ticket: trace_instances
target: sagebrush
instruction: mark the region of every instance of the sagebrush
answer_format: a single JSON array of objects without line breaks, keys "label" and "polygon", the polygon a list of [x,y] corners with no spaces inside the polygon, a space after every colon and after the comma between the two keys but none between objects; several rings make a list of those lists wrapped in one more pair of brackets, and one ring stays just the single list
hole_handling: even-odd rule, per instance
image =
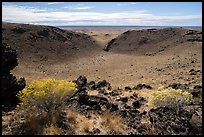
[{"label": "sagebrush", "polygon": [[180,107],[181,107],[190,103],[191,103],[192,99],[192,94],[189,93],[189,92],[178,89],[168,88],[161,88],[157,90],[152,92],[151,97],[148,102],[148,106],[151,107],[159,107],[166,106],[170,108],[177,109]]},{"label": "sagebrush", "polygon": [[32,129],[36,134],[40,134],[39,129],[43,127],[41,126],[47,125],[45,126],[56,125],[57,127],[57,123],[61,118],[61,116],[60,116],[63,112],[65,106],[66,100],[66,98],[70,96],[72,94],[77,90],[76,85],[75,83],[64,80],[46,79],[42,79],[44,80],[35,80],[26,86],[26,88],[19,92],[17,95],[20,101],[19,105],[16,107],[16,111],[19,111],[25,119],[28,126],[32,128]]}]

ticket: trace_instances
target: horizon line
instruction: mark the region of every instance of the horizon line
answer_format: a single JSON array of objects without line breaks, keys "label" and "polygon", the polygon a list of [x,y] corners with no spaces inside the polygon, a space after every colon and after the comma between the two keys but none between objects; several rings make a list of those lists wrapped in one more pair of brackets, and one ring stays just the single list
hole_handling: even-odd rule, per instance
[{"label": "horizon line", "polygon": [[[173,26],[179,26],[177,27],[184,26],[197,26],[201,27],[203,26],[195,25],[142,25],[144,26],[137,25],[64,25],[62,26],[57,26],[59,27],[68,27],[66,26],[74,27],[83,26],[87,27],[96,26],[102,26],[107,27],[105,26],[109,27],[110,26],[110,27],[114,26],[119,27],[124,27],[122,26],[127,27],[147,27],[145,26],[150,27],[158,27]],[[58,25],[54,25],[56,26]]]},{"label": "horizon line", "polygon": [[202,25],[182,25],[184,26],[180,25],[142,25],[144,26],[136,25],[126,25],[128,26],[124,25],[61,25],[63,26],[59,25],[61,26],[57,25],[48,25],[42,24],[26,23],[22,23],[12,22],[2,21],[2,23],[12,23],[21,24],[36,25],[50,26],[59,27],[202,27]]}]

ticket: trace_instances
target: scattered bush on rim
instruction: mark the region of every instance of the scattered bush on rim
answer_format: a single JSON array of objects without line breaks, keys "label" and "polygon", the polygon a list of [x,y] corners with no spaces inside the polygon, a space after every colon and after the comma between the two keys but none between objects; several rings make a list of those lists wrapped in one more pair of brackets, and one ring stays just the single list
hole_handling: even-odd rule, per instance
[{"label": "scattered bush on rim", "polygon": [[151,107],[160,107],[165,106],[176,110],[187,104],[191,103],[192,100],[193,102],[192,96],[189,92],[180,90],[181,89],[165,88],[160,88],[156,91],[153,91],[151,95],[152,95],[148,102],[148,106]]}]

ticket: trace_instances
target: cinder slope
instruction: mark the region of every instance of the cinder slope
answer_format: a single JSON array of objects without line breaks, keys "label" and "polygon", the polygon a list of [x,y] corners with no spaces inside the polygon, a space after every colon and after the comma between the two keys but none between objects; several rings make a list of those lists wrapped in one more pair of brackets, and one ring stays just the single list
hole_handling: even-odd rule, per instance
[{"label": "cinder slope", "polygon": [[[175,53],[175,47],[180,46],[180,45],[185,45],[191,43],[195,41],[202,42],[202,32],[195,30],[186,29],[180,28],[166,28],[162,29],[151,29],[137,30],[127,31],[120,35],[116,38],[109,42],[107,46],[103,49],[106,51],[110,51],[120,53],[126,53],[130,54],[131,53],[141,55],[154,55],[161,52],[166,51],[171,53]],[[182,46],[181,46],[181,50],[182,48]]]},{"label": "cinder slope", "polygon": [[101,50],[101,48],[95,45],[92,38],[88,35],[71,31],[59,29],[59,28],[49,26],[33,25],[24,24],[8,23],[4,23],[3,21],[2,26],[2,42],[7,44],[13,48],[17,50],[19,61],[21,62],[30,64],[32,62],[38,62],[49,63],[62,62],[69,59],[74,59],[92,55]]}]

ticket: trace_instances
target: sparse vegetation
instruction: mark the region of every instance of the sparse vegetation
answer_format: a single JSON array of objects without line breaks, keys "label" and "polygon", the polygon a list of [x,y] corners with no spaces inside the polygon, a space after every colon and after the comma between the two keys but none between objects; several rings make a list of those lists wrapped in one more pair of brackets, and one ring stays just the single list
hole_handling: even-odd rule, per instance
[{"label": "sparse vegetation", "polygon": [[109,132],[113,132],[112,131],[116,133],[116,134],[120,134],[124,131],[125,131],[127,127],[124,123],[124,122],[120,116],[116,114],[109,112],[104,112],[101,117],[102,121],[103,125],[104,123],[105,128],[109,130]]},{"label": "sparse vegetation", "polygon": [[170,108],[172,108],[176,110],[179,108],[177,107],[183,107],[181,106],[189,104],[192,100],[192,94],[188,93],[187,91],[183,91],[179,89],[167,88],[160,88],[156,91],[153,91],[151,95],[151,98],[149,99],[148,106],[151,107],[159,107],[166,106]]},{"label": "sparse vegetation", "polygon": [[[38,103],[37,102],[45,101],[47,99],[52,99],[53,102],[56,102],[56,104],[62,102],[63,99],[67,96],[75,92],[76,91],[76,87],[75,83],[66,81],[67,80],[65,80],[46,79],[42,80],[35,80],[31,82],[28,86],[17,94],[17,96],[20,100],[22,102],[18,106],[17,108],[21,107],[25,107],[27,108],[35,106],[33,103],[37,103],[36,106]],[[39,105],[43,105],[41,104],[39,104]],[[44,103],[46,102],[41,102]]]},{"label": "sparse vegetation", "polygon": [[[131,94],[130,95],[131,91],[123,91],[126,92],[130,92],[125,94],[131,107],[121,101],[122,105],[118,107],[117,99],[113,96],[110,100],[105,97],[101,97],[97,95],[90,95],[85,92],[87,85],[83,83],[88,82],[78,79],[74,82],[81,84],[81,87],[74,83],[63,80],[47,79],[43,80],[36,80],[27,85],[28,86],[17,95],[21,101],[16,109],[8,117],[4,113],[3,124],[4,134],[32,135],[71,135],[78,134],[82,135],[93,134],[105,135],[112,134],[120,135],[121,134],[140,134],[144,135],[175,134],[186,134],[182,131],[187,129],[189,133],[194,131],[188,129],[191,128],[184,123],[191,119],[191,113],[183,109],[185,106],[190,107],[189,105],[193,100],[192,96],[189,92],[178,89],[160,87],[157,91],[152,90],[144,91],[141,90],[136,92],[150,92],[147,98],[147,104],[141,104],[143,108],[139,109],[133,103],[136,99],[139,103],[142,101],[139,96]],[[66,102],[67,97],[76,91],[76,87],[79,87],[77,93],[75,94]],[[171,120],[176,118],[178,119],[173,126]],[[180,132],[178,132],[172,127],[177,126]],[[96,92],[100,92],[101,88],[96,88]],[[103,104],[103,111],[100,110]],[[166,126],[170,126],[167,131]],[[98,109],[92,109],[93,106]],[[200,126],[198,130],[200,133]],[[124,96],[124,94],[118,96]],[[147,112],[145,108],[145,107],[147,107]],[[165,122],[169,120],[171,122]]]},{"label": "sparse vegetation", "polygon": [[57,123],[60,119],[66,102],[66,98],[70,95],[76,91],[76,87],[75,83],[66,81],[66,80],[45,79],[43,80],[35,80],[29,84],[26,88],[19,92],[17,96],[20,100],[21,101],[19,105],[17,106],[16,111],[20,112],[25,119],[26,123],[26,125],[30,127],[35,133],[40,134],[39,132],[39,128],[43,128],[44,125],[49,126],[53,124],[53,125],[57,125]]},{"label": "sparse vegetation", "polygon": [[89,123],[87,122],[83,122],[82,125],[82,129],[85,133],[89,133],[90,129]]},{"label": "sparse vegetation", "polygon": [[43,133],[43,135],[60,135],[61,131],[62,133],[61,129],[56,126],[52,124],[53,125],[48,126],[50,127],[44,128]]}]

